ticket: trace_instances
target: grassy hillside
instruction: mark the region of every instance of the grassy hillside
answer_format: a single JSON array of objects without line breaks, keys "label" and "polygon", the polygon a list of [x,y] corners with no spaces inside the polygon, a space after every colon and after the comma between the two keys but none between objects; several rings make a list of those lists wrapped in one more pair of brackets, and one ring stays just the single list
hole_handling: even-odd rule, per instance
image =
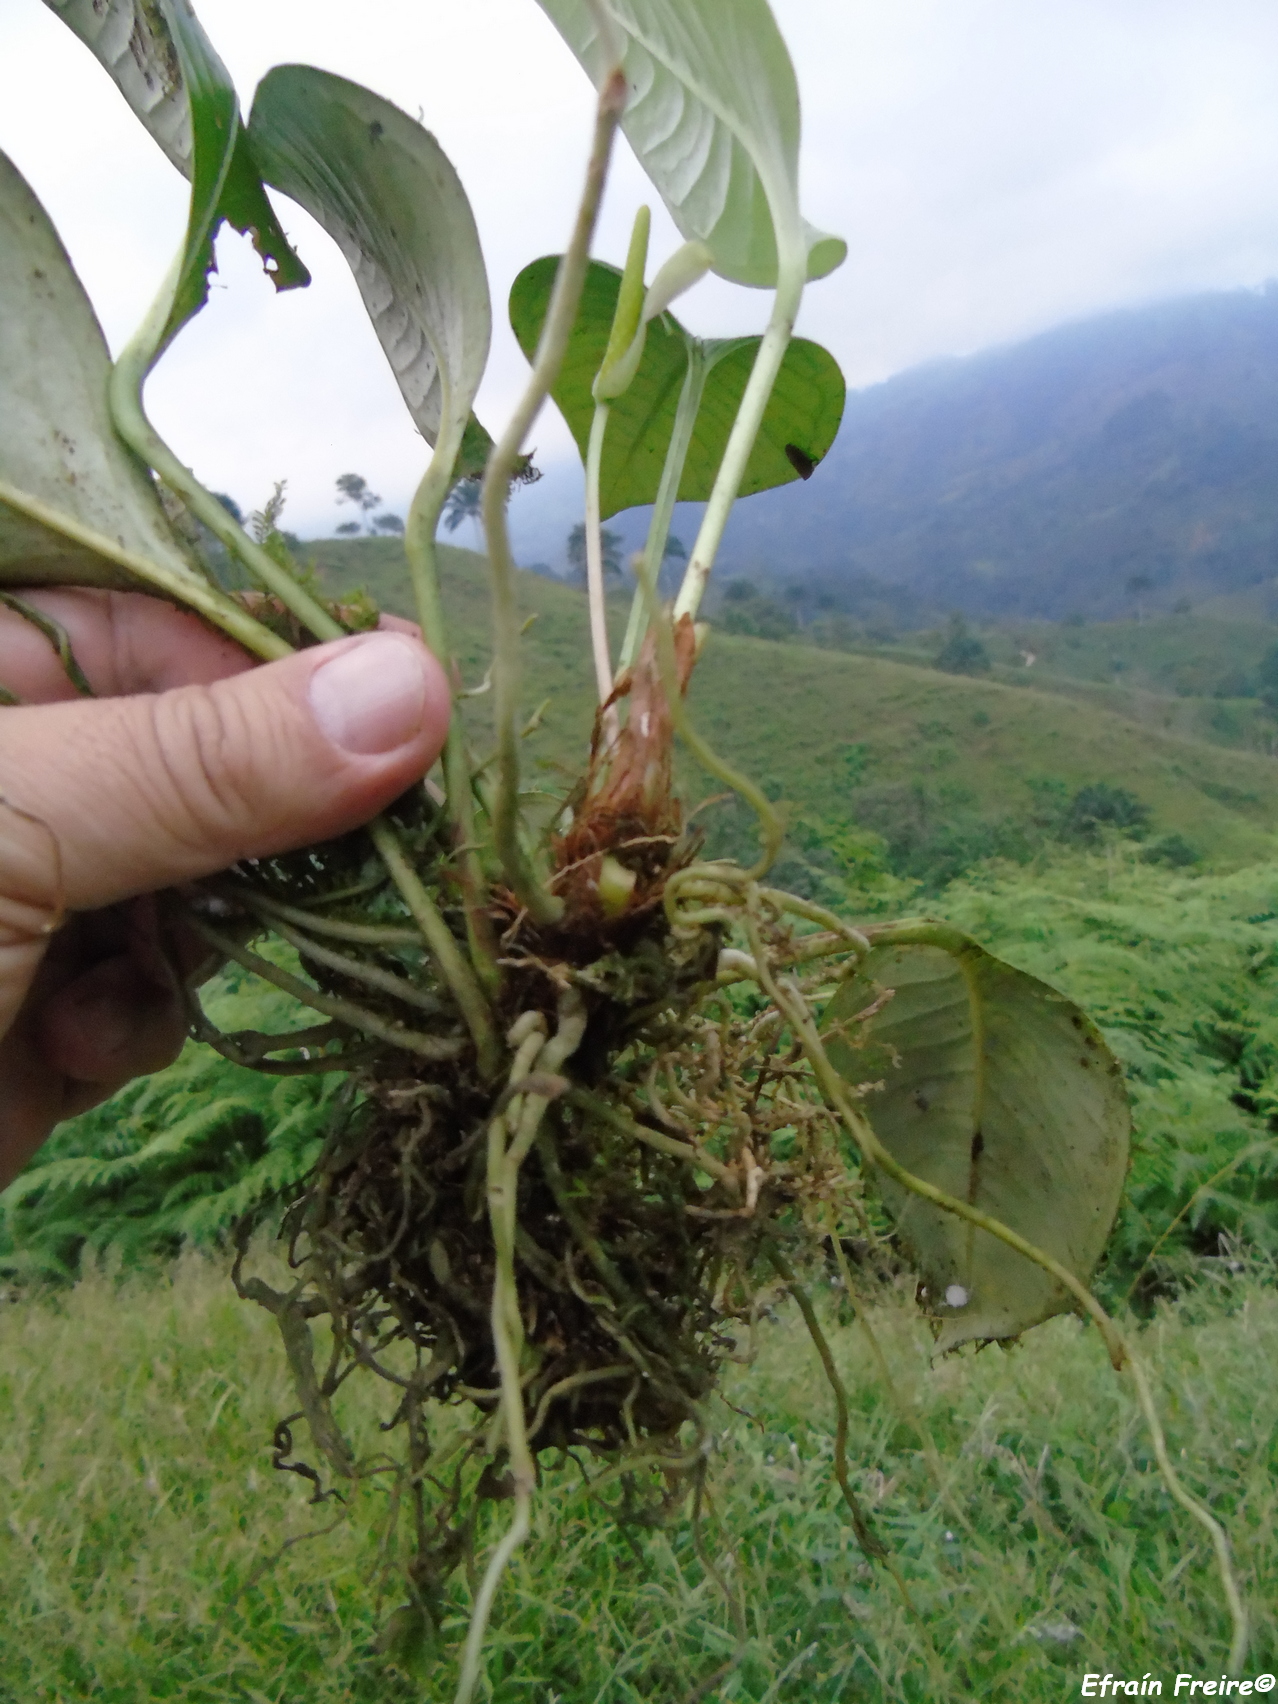
[{"label": "grassy hillside", "polygon": [[[1100,623],[1011,622],[978,630],[990,662],[989,679],[1071,698],[1114,713],[1143,726],[1218,745],[1273,755],[1278,723],[1257,696],[1260,662],[1278,641],[1278,628],[1270,619],[1192,611],[1173,616]],[[942,628],[920,629],[897,638],[871,637],[863,626],[825,617],[793,632],[790,639],[930,668],[945,639]],[[755,600],[765,610],[776,607],[773,599]]]},{"label": "grassy hillside", "polygon": [[[1064,1318],[1031,1333],[1015,1352],[968,1353],[930,1366],[928,1335],[904,1298],[887,1294],[870,1315],[894,1373],[889,1391],[860,1330],[830,1319],[831,1341],[852,1399],[848,1450],[855,1488],[905,1578],[927,1638],[906,1614],[889,1577],[859,1555],[832,1474],[833,1405],[806,1337],[790,1312],[764,1333],[756,1366],[735,1371],[715,1423],[701,1548],[683,1522],[620,1537],[607,1514],[616,1489],[589,1497],[572,1463],[546,1461],[531,1537],[497,1599],[487,1662],[493,1704],[662,1704],[691,1699],[734,1653],[733,1616],[721,1582],[745,1615],[738,1667],[707,1695],[744,1704],[969,1704],[1052,1704],[1077,1690],[1083,1672],[1219,1674],[1229,1633],[1209,1547],[1161,1489],[1128,1381],[1112,1374],[1095,1334]],[[98,1274],[56,1299],[27,1298],[0,1312],[0,1470],[7,1516],[0,1529],[0,1696],[17,1704],[404,1704],[452,1698],[471,1589],[459,1567],[443,1602],[446,1644],[411,1678],[385,1655],[380,1636],[403,1593],[384,1543],[393,1494],[385,1475],[347,1489],[347,1503],[308,1507],[309,1485],[270,1466],[272,1427],[296,1405],[273,1324],[260,1309],[236,1301],[222,1270],[190,1258],[165,1278],[120,1282]],[[1161,1311],[1140,1343],[1181,1471],[1227,1525],[1253,1617],[1249,1675],[1278,1667],[1278,1388],[1256,1373],[1278,1357],[1278,1297],[1252,1277],[1221,1274],[1218,1299]],[[376,1458],[386,1400],[355,1379],[338,1400],[365,1459]],[[475,1542],[481,1564],[511,1505],[489,1502]],[[921,1452],[917,1421],[928,1425],[946,1464],[939,1493]],[[437,1443],[454,1437],[459,1416],[444,1409],[431,1422]]]},{"label": "grassy hillside", "polygon": [[[1011,679],[976,679],[947,675],[928,666],[713,632],[693,682],[692,706],[700,728],[709,741],[801,814],[836,829],[858,820],[892,838],[934,835],[939,823],[966,823],[968,850],[1017,853],[1045,798],[1060,798],[1097,783],[1128,789],[1150,809],[1155,834],[1179,834],[1195,851],[1219,862],[1265,856],[1278,823],[1278,768],[1261,753],[1215,749],[1158,725],[1145,725],[1083,698],[1071,701]],[[541,729],[529,746],[536,785],[561,786],[578,770],[590,723],[591,701],[584,597],[575,589],[529,574],[519,575],[520,609],[537,618],[525,639],[525,702],[529,711],[550,697]],[[470,551],[443,550],[444,589],[465,682],[479,685],[487,666],[487,588],[482,560]],[[312,547],[322,576],[334,589],[363,584],[384,606],[408,612],[400,548],[393,540],[324,541]],[[1084,627],[1080,660],[1098,655],[1106,642]],[[465,712],[482,730],[488,700],[470,699]],[[1122,639],[1136,657],[1145,639],[1133,623]],[[707,780],[689,775],[689,787],[699,795],[712,790]],[[1062,640],[1059,655],[1076,655]]]},{"label": "grassy hillside", "polygon": [[[993,665],[1040,688],[1065,680],[1092,683],[1181,698],[1239,698],[1255,694],[1260,661],[1278,640],[1278,626],[1261,619],[1228,619],[1187,609],[1179,614],[1104,622],[1046,622],[1010,621],[982,628],[979,633]],[[942,630],[921,628],[893,644],[874,647],[881,654],[908,660],[931,660],[944,639]]]}]

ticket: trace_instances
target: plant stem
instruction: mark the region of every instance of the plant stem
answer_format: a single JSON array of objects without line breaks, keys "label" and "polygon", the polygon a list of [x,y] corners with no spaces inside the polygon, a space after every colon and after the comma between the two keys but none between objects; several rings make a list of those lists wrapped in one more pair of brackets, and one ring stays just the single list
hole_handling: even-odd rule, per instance
[{"label": "plant stem", "polygon": [[186,920],[189,926],[220,953],[312,1008],[353,1028],[432,1061],[455,1058],[461,1049],[459,1041],[449,1037],[430,1036],[386,1022],[357,1004],[322,992],[259,956],[210,925],[192,912]]},{"label": "plant stem", "polygon": [[837,1220],[833,1204],[827,1202],[825,1210],[826,1230],[840,1275],[847,1304],[867,1341],[890,1403],[900,1422],[910,1427],[918,1436],[926,1462],[939,1492],[953,1516],[972,1538],[976,1537],[975,1530],[947,1480],[938,1450],[930,1429],[922,1418],[911,1411],[898,1390],[884,1351],[870,1322],[866,1305],[856,1294],[849,1266],[838,1231]]},{"label": "plant stem", "polygon": [[618,666],[623,670],[633,665],[648,625],[648,601],[644,583],[658,584],[678,492],[702,400],[709,366],[704,345],[699,339],[688,338],[687,343],[687,367],[647,536],[639,585],[636,589]]},{"label": "plant stem", "polygon": [[802,240],[784,242],[778,229],[778,282],[770,320],[762,339],[712,491],[674,609],[675,620],[685,614],[696,616],[729,514],[736,499],[761,421],[793,331],[806,279],[806,255]]},{"label": "plant stem", "polygon": [[487,1080],[494,1076],[499,1064],[500,1048],[490,1009],[477,979],[433,900],[407,858],[395,828],[382,816],[369,825],[368,831],[396,887],[420,931],[460,1009],[476,1047],[481,1075]]},{"label": "plant stem", "polygon": [[293,647],[254,619],[240,605],[195,573],[183,574],[127,550],[113,540],[0,479],[0,501],[118,566],[157,592],[200,614],[253,654],[268,662],[293,654]]},{"label": "plant stem", "polygon": [[299,953],[345,976],[431,1015],[438,1015],[445,1009],[438,996],[418,988],[404,977],[325,946],[309,937],[303,932],[276,918],[272,925],[275,932]]},{"label": "plant stem", "polygon": [[[600,474],[609,410],[607,402],[597,402],[593,415],[585,466],[585,534],[587,585],[592,648],[599,702],[604,704],[612,693],[614,678],[607,627],[603,575],[600,503]],[[615,727],[615,711],[611,719]]]},{"label": "plant stem", "polygon": [[417,489],[407,518],[405,544],[419,620],[426,643],[440,663],[454,692],[454,709],[443,753],[448,815],[459,852],[458,859],[471,960],[482,986],[492,995],[500,980],[487,910],[488,886],[477,848],[470,769],[463,727],[456,713],[456,678],[439,588],[436,532],[443,505],[453,482],[453,472],[467,422],[452,420],[446,384],[442,412],[445,424],[437,440],[434,455]]},{"label": "plant stem", "polygon": [[678,681],[672,624],[657,610],[655,585],[645,563],[642,571],[644,588],[648,599],[651,619],[655,622],[657,655],[662,683],[672,721],[680,737],[700,764],[710,773],[747,800],[759,819],[762,843],[760,859],[745,879],[756,879],[766,873],[778,856],[784,837],[784,829],[780,819],[759,787],[715,753],[692,727]]},{"label": "plant stem", "polygon": [[1216,1556],[1217,1564],[1231,1615],[1233,1633],[1227,1667],[1236,1675],[1242,1669],[1246,1658],[1249,1640],[1248,1618],[1232,1563],[1227,1536],[1223,1528],[1197,1499],[1184,1488],[1172,1465],[1161,1423],[1143,1364],[1128,1350],[1128,1360],[1140,1407],[1150,1431],[1156,1459],[1168,1491],[1177,1503],[1208,1532]]},{"label": "plant stem", "polygon": [[89,698],[97,697],[76,658],[69,636],[63,626],[52,617],[11,593],[0,590],[0,606],[6,607],[36,628],[51,646],[69,682],[78,695]]},{"label": "plant stem", "polygon": [[[515,1097],[490,1123],[488,1136],[487,1199],[496,1255],[490,1321],[500,1378],[501,1408],[514,1488],[515,1511],[512,1523],[490,1560],[472,1611],[455,1704],[469,1704],[479,1677],[483,1642],[498,1584],[511,1557],[528,1536],[536,1474],[526,1426],[519,1364],[524,1336],[514,1270],[518,1173],[538,1133],[549,1099],[534,1093]],[[579,993],[571,989],[560,998],[558,1030],[553,1038],[545,1041],[541,1030],[530,1030],[520,1042],[510,1074],[510,1087],[533,1071],[553,1074],[576,1049],[585,1032],[586,1014]],[[519,1029],[514,1026],[506,1039],[513,1043]]]},{"label": "plant stem", "polygon": [[[779,1251],[772,1249],[770,1257],[775,1268],[790,1290],[799,1308],[835,1398],[836,1410],[836,1431],[834,1443],[834,1463],[836,1479],[851,1514],[858,1544],[868,1561],[886,1561],[889,1555],[885,1544],[873,1532],[850,1483],[846,1453],[849,1424],[849,1409],[845,1388],[807,1292]],[[911,1613],[918,1615],[903,1585],[902,1594]]]},{"label": "plant stem", "polygon": [[382,948],[405,946],[422,947],[420,930],[390,926],[359,924],[325,918],[305,909],[268,898],[258,893],[229,886],[218,890],[220,896],[268,920],[280,919],[298,925],[310,934]]},{"label": "plant stem", "polygon": [[180,253],[142,324],[112,369],[108,387],[109,408],[116,430],[149,467],[186,502],[193,514],[320,640],[344,637],[347,631],[234,521],[222,504],[197,481],[155,431],[146,414],[142,398],[143,387],[155,360],[168,319],[184,256]]},{"label": "plant stem", "polygon": [[695,1144],[682,1142],[677,1139],[641,1126],[603,1098],[585,1089],[573,1088],[568,1091],[565,1098],[621,1134],[654,1150],[685,1161],[721,1182],[732,1182],[735,1175],[730,1168]]},{"label": "plant stem", "polygon": [[605,79],[598,101],[593,146],[572,238],[560,263],[528,386],[504,434],[491,452],[483,483],[482,502],[492,593],[495,711],[499,771],[493,821],[496,850],[513,889],[536,923],[553,923],[563,912],[563,902],[547,892],[535,874],[519,842],[519,684],[518,623],[513,584],[514,566],[505,514],[509,489],[523,442],[561,367],[576,316],[613,143],[627,95],[626,80],[618,67]]}]

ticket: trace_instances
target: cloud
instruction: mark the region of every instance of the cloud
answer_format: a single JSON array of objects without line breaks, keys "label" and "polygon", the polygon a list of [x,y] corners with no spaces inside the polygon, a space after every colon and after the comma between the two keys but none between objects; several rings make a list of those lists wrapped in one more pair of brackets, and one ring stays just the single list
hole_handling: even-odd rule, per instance
[{"label": "cloud", "polygon": [[[1256,283],[1278,272],[1278,15],[1270,0],[1072,0],[1068,7],[1013,0],[780,0],[774,7],[796,62],[805,112],[804,203],[810,219],[850,240],[846,267],[808,292],[799,329],[830,346],[854,384],[870,383],[922,360],[1022,337],[1063,319],[1196,289]],[[534,0],[388,1],[358,13],[328,0],[202,0],[199,14],[247,100],[270,63],[301,59],[361,80],[425,120],[457,164],[474,202],[493,285],[497,332],[480,414],[496,427],[511,407],[527,371],[504,321],[508,284],[529,258],[562,248],[571,222],[591,116],[591,90]],[[425,459],[340,256],[299,210],[282,202],[284,216],[316,278],[311,290],[277,299],[240,238],[223,237],[211,306],[166,358],[149,391],[156,422],[207,483],[255,506],[279,477],[290,480],[289,520],[300,532],[327,532],[342,515],[331,500],[336,475],[358,470],[402,513]],[[84,49],[38,0],[12,0],[0,16],[0,138],[54,215],[116,348],[140,319],[182,233],[184,187]],[[708,281],[678,310],[696,330],[718,334],[759,329],[767,298]],[[622,151],[596,249],[618,260],[648,180]],[[532,433],[543,462],[570,458],[568,434],[550,410]],[[672,224],[656,208],[655,258],[676,244]]]}]

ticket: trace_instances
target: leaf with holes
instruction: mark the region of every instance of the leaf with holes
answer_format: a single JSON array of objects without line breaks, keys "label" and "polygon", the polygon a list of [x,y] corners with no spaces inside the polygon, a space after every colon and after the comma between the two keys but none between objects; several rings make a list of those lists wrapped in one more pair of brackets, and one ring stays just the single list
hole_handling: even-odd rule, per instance
[{"label": "leaf with holes", "polygon": [[3,499],[3,485],[14,489],[134,555],[146,557],[189,579],[192,575],[169,526],[150,476],[113,431],[106,403],[110,356],[96,316],[48,216],[13,164],[0,153],[0,583],[9,585],[60,584],[137,585],[123,569],[59,528],[54,517],[44,524]]},{"label": "leaf with holes", "polygon": [[[863,1107],[880,1142],[904,1169],[996,1218],[1087,1282],[1101,1256],[1115,1218],[1127,1169],[1130,1120],[1121,1068],[1089,1018],[1053,988],[993,957],[963,933],[939,922],[887,925],[872,931],[873,951],[830,1003],[824,1018],[828,1056],[849,1083],[883,1085],[867,1090]],[[995,1238],[883,1178],[878,1187],[904,1241],[918,1262],[926,1310],[938,1328],[938,1350],[948,1350],[970,1339],[1007,1339],[1075,1305],[1070,1295],[1049,1274]],[[886,989],[894,992],[867,1021],[855,1021]]]},{"label": "leaf with holes", "polygon": [[[685,238],[708,244],[716,273],[742,284],[770,287],[778,280],[779,250],[805,255],[808,278],[823,277],[844,261],[847,244],[808,225],[799,214],[797,172],[800,132],[798,91],[789,55],[766,0],[602,0],[613,25],[629,90],[622,129]],[[610,49],[586,0],[538,0],[597,86],[612,68]]]},{"label": "leaf with holes", "polygon": [[[486,361],[491,333],[491,308],[485,265],[471,208],[456,172],[432,135],[393,105],[357,84],[307,66],[277,66],[259,85],[250,117],[249,136],[254,158],[266,181],[302,205],[334,238],[351,268],[368,312],[414,422],[429,443],[464,432]],[[479,444],[483,430],[474,422],[469,433]]]},{"label": "leaf with holes", "polygon": [[[655,500],[687,366],[690,335],[668,311],[650,323],[640,365],[627,391],[611,403],[600,478],[601,518]],[[808,476],[829,450],[841,421],[847,390],[835,359],[814,342],[796,338],[789,343],[742,481],[743,497]],[[680,501],[703,501],[709,496],[761,339],[745,337],[707,342],[708,375],[678,494]],[[619,270],[599,262],[590,263],[572,339],[552,393],[585,460],[594,411],[592,385],[607,346],[621,281]],[[559,258],[549,255],[531,263],[516,277],[510,296],[510,321],[525,356],[533,358],[553,286]]]},{"label": "leaf with holes", "polygon": [[[205,103],[216,126],[236,104],[230,79],[186,0],[44,0],[100,61],[138,118],[177,169],[190,180],[194,169],[192,99]],[[233,132],[233,149],[220,185],[216,214],[250,236],[278,290],[309,284],[309,274],[289,244],[259,180],[237,119]]]}]

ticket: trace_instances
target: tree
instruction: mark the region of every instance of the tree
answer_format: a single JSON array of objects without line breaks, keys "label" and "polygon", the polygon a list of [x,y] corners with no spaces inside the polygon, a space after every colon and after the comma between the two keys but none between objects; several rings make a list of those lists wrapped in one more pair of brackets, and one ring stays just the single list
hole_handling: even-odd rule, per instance
[{"label": "tree", "polygon": [[[567,558],[574,579],[584,583],[586,572],[586,531],[584,523],[577,523],[569,533],[567,543]],[[604,527],[601,531],[602,568],[605,576],[612,575],[620,577],[622,570],[621,552],[623,541],[621,535]]]},{"label": "tree", "polygon": [[457,482],[446,498],[442,513],[445,529],[452,534],[468,519],[473,523],[478,548],[482,549],[481,508],[482,481],[478,478],[467,478]]},{"label": "tree", "polygon": [[681,577],[681,565],[686,564],[688,557],[686,548],[680,539],[674,534],[668,534],[658,575],[658,588],[661,596],[673,596],[677,589],[678,582]]},{"label": "tree", "polygon": [[801,582],[790,582],[784,588],[783,595],[793,614],[796,624],[800,626],[805,625],[806,607],[809,596],[809,588]]},{"label": "tree", "polygon": [[[336,479],[338,504],[351,503],[359,510],[363,520],[368,522],[369,532],[375,530],[371,519],[371,512],[382,503],[381,496],[373,492],[364,477],[354,473],[345,473]],[[342,536],[353,536],[362,530],[361,521],[343,523],[337,530]]]},{"label": "tree", "polygon": [[1150,809],[1128,789],[1104,783],[1095,783],[1083,787],[1074,795],[1064,819],[1063,832],[1066,837],[1093,844],[1099,839],[1101,828],[1110,828],[1139,838],[1147,831],[1151,815]]},{"label": "tree", "polygon": [[372,525],[380,532],[399,536],[403,535],[405,528],[403,519],[399,515],[389,512],[385,512],[375,517]]},{"label": "tree", "polygon": [[1272,714],[1278,716],[1278,645],[1274,645],[1266,653],[1257,667],[1255,678],[1258,698]]},{"label": "tree", "polygon": [[1131,575],[1126,582],[1126,591],[1136,598],[1136,612],[1138,624],[1142,622],[1143,618],[1142,594],[1152,589],[1154,581],[1148,573],[1139,573]]},{"label": "tree", "polygon": [[980,638],[971,632],[962,613],[955,612],[950,616],[944,642],[934,658],[934,666],[946,672],[971,675],[989,672],[990,660],[987,650]]}]

